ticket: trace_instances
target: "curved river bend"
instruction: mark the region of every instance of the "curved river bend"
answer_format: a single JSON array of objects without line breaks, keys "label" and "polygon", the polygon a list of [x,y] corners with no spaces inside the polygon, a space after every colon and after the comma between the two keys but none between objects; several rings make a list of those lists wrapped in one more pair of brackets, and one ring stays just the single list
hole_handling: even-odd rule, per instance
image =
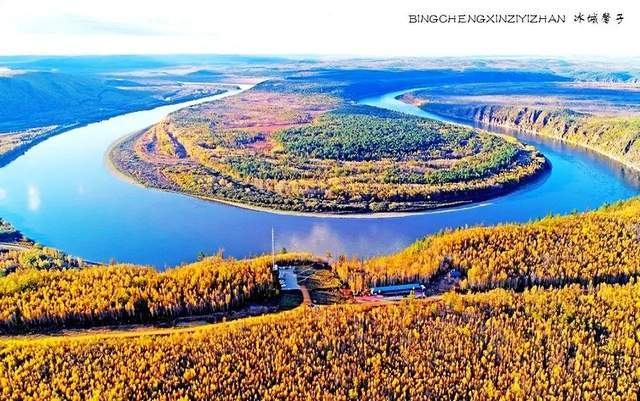
[{"label": "curved river bend", "polygon": [[[507,222],[523,222],[550,214],[590,209],[638,194],[637,176],[621,166],[593,153],[549,140],[526,136],[521,139],[538,147],[552,163],[552,173],[511,194],[475,205],[391,218],[337,218],[285,215],[244,209],[134,185],[119,178],[106,168],[104,157],[110,145],[119,138],[157,122],[168,113],[185,106],[212,99],[208,98],[124,115],[72,130],[47,140],[31,149],[24,155],[0,170],[0,216],[11,222],[26,235],[39,242],[94,261],[107,261],[112,258],[118,261],[150,264],[160,268],[194,260],[199,251],[210,253],[222,248],[227,256],[245,257],[270,251],[271,228],[275,228],[277,248],[325,253],[368,256],[396,251],[426,235],[450,227]],[[361,103],[429,117],[437,117],[394,99],[397,92],[365,100]],[[212,97],[221,98],[234,92]]]}]

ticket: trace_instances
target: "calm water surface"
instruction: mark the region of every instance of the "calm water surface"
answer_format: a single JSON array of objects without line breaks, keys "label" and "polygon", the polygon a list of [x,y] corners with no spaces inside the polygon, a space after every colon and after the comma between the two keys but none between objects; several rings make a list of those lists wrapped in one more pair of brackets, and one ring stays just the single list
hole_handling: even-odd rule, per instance
[{"label": "calm water surface", "polygon": [[[7,166],[0,169],[0,215],[36,241],[94,261],[107,261],[112,258],[118,261],[150,264],[160,268],[194,260],[199,251],[211,253],[221,249],[229,256],[245,257],[270,251],[271,227],[276,229],[276,247],[310,252],[367,256],[393,252],[428,234],[450,227],[507,222],[521,222],[547,215],[595,208],[605,203],[627,198],[637,194],[640,187],[635,174],[598,155],[556,142],[525,135],[519,138],[538,147],[552,163],[552,171],[543,178],[509,195],[466,207],[440,210],[423,214],[389,218],[330,218],[284,215],[243,209],[133,185],[112,174],[105,166],[105,153],[112,142],[125,135],[153,124],[172,111],[209,98],[124,115],[72,130],[41,143]],[[366,99],[362,103],[429,117],[438,117],[395,100],[397,93]]]}]

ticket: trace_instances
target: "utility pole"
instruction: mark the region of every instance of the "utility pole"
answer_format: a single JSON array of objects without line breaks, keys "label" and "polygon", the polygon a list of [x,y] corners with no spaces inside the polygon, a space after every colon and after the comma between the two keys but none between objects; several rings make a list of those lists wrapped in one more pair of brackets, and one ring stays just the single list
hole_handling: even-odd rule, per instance
[{"label": "utility pole", "polygon": [[275,272],[276,269],[275,258],[275,236],[274,229],[272,226],[271,235],[272,254],[272,268]]}]

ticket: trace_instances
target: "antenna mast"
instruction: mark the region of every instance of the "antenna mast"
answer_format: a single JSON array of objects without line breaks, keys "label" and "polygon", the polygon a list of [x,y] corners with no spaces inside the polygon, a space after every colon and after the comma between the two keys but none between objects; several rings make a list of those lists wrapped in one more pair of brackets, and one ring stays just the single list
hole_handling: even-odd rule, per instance
[{"label": "antenna mast", "polygon": [[272,226],[271,235],[272,254],[272,266],[273,270],[276,270],[275,257],[275,236],[274,229]]}]

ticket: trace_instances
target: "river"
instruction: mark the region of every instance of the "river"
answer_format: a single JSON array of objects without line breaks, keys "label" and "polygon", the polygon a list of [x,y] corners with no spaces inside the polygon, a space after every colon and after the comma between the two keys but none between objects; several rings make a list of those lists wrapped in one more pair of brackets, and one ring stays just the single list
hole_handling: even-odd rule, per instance
[{"label": "river", "polygon": [[[26,235],[38,242],[93,261],[115,261],[147,264],[162,268],[194,260],[199,252],[212,253],[222,249],[227,256],[244,257],[269,252],[271,248],[271,228],[276,230],[276,247],[310,252],[367,256],[394,252],[429,234],[448,228],[470,225],[522,222],[553,214],[597,208],[603,204],[631,197],[639,192],[637,175],[618,164],[591,152],[550,140],[511,132],[525,142],[535,145],[552,163],[551,172],[533,183],[507,195],[469,206],[394,217],[377,218],[298,216],[250,210],[134,185],[114,174],[105,165],[105,154],[111,144],[119,138],[157,122],[167,114],[185,106],[234,94],[230,92],[209,98],[122,115],[66,132],[40,143],[0,170],[0,216],[9,221]],[[441,118],[395,100],[396,93],[365,99],[361,103],[434,118]]]}]

